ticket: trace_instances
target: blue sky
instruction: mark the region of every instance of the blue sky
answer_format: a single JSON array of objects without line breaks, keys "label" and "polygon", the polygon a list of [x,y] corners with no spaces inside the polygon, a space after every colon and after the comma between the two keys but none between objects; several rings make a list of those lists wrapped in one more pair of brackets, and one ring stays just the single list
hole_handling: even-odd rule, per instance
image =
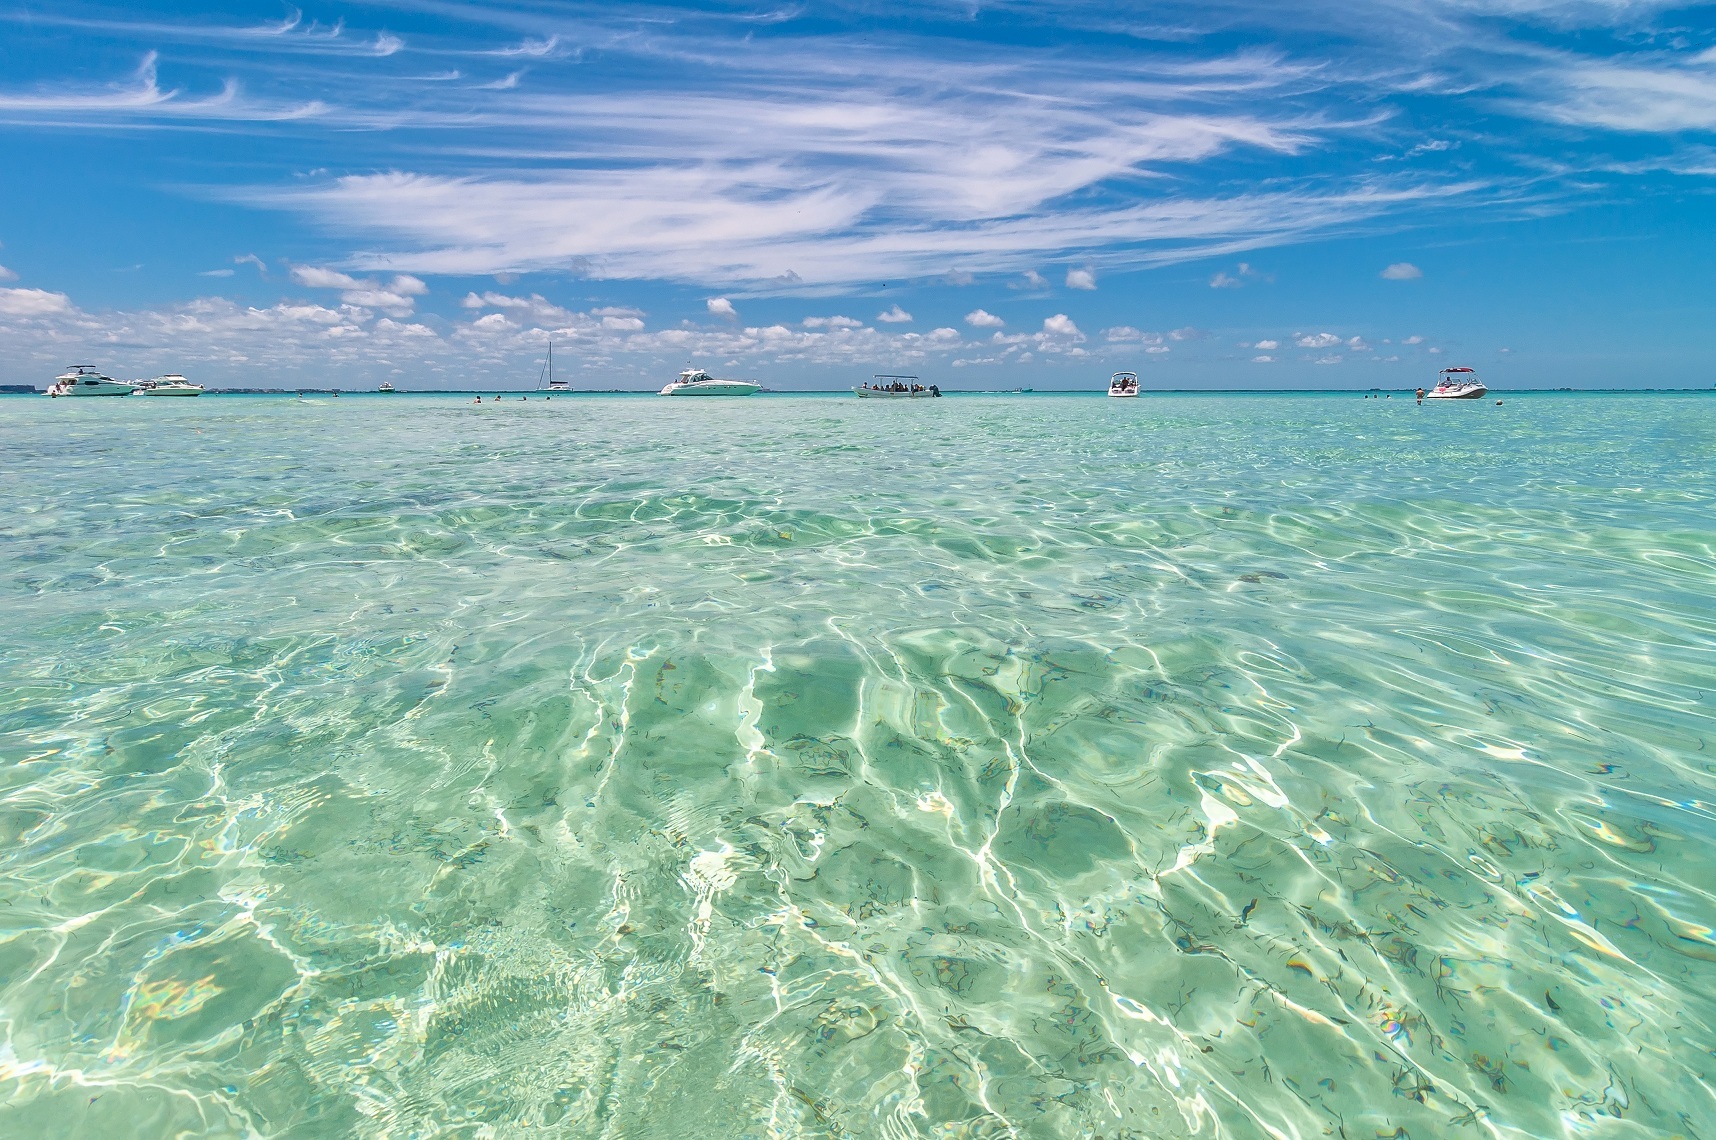
[{"label": "blue sky", "polygon": [[1716,7],[1596,0],[1381,0],[1368,5],[1229,1],[1124,5],[1083,2],[640,5],[431,1],[200,6],[0,3],[0,381],[42,383],[74,359],[126,377],[176,370],[212,384],[476,387],[533,385],[546,342],[576,386],[644,388],[691,364],[788,388],[833,388],[881,371],[913,371],[952,387],[1098,387],[1114,369],[1138,369],[1149,387],[1413,387],[1450,363],[1474,364],[1497,386],[1710,386],[1715,380]]}]

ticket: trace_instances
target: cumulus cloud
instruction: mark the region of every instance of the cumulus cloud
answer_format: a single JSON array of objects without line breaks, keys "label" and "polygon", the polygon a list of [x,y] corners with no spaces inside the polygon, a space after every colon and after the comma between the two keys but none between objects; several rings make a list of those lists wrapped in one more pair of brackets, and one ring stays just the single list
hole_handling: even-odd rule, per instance
[{"label": "cumulus cloud", "polygon": [[1010,289],[1027,289],[1037,291],[1049,289],[1049,283],[1046,278],[1035,269],[1030,269],[1023,272],[1020,280],[1008,283]]},{"label": "cumulus cloud", "polygon": [[1331,333],[1323,332],[1321,333],[1298,335],[1295,342],[1300,348],[1316,349],[1332,347],[1342,343],[1342,338]]},{"label": "cumulus cloud", "polygon": [[1001,318],[981,308],[977,308],[964,317],[966,323],[974,327],[983,328],[1001,328],[1006,322]]},{"label": "cumulus cloud", "polygon": [[1256,349],[1270,351],[1277,350],[1280,346],[1279,341],[1271,339],[1257,341],[1252,347]]},{"label": "cumulus cloud", "polygon": [[706,307],[708,312],[714,315],[721,316],[731,320],[736,320],[738,315],[732,302],[727,297],[714,297],[706,300]]},{"label": "cumulus cloud", "polygon": [[1219,271],[1213,275],[1209,282],[1210,288],[1241,288],[1251,280],[1264,278],[1262,274],[1246,262],[1239,262],[1235,272],[1231,275],[1225,271]]},{"label": "cumulus cloud", "polygon": [[1380,274],[1383,279],[1390,280],[1409,280],[1421,278],[1423,274],[1421,270],[1413,264],[1408,262],[1399,262],[1388,265]]},{"label": "cumulus cloud", "polygon": [[1417,345],[1422,343],[1424,338],[1418,335],[1414,335],[1403,339],[1401,343],[1405,345]]},{"label": "cumulus cloud", "polygon": [[67,294],[32,288],[0,288],[0,316],[23,318],[43,317],[69,313],[73,309]]},{"label": "cumulus cloud", "polygon": [[1082,338],[1082,334],[1074,321],[1064,313],[1054,315],[1044,320],[1043,325],[1044,333],[1056,336]]},{"label": "cumulus cloud", "polygon": [[342,290],[342,300],[348,304],[381,310],[392,316],[409,316],[414,310],[415,298],[429,292],[426,284],[418,277],[407,274],[396,275],[386,283],[371,279],[359,279],[343,272],[316,266],[296,265],[289,270],[292,280],[307,287]]},{"label": "cumulus cloud", "polygon": [[0,281],[9,281],[18,279],[18,274],[4,265],[0,265]]},{"label": "cumulus cloud", "polygon": [[1097,289],[1095,270],[1091,267],[1087,267],[1069,269],[1066,275],[1065,282],[1067,287],[1080,290],[1093,291]]},{"label": "cumulus cloud", "polygon": [[863,327],[863,322],[856,319],[841,315],[827,317],[811,317],[804,320],[801,324],[807,328],[814,328],[852,329]]},{"label": "cumulus cloud", "polygon": [[907,323],[913,320],[912,315],[901,308],[898,304],[894,304],[889,310],[878,314],[876,320],[886,323]]},{"label": "cumulus cloud", "polygon": [[1252,358],[1252,362],[1257,363],[1272,363],[1274,360],[1273,356],[1269,355],[1257,355]]},{"label": "cumulus cloud", "polygon": [[1103,334],[1106,340],[1112,343],[1123,343],[1136,342],[1143,339],[1144,333],[1140,330],[1131,326],[1122,325],[1106,329]]}]

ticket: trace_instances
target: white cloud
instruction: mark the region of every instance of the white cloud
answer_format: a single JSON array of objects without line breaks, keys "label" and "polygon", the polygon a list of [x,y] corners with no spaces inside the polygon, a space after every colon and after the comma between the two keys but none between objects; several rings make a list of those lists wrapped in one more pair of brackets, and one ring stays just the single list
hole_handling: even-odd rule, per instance
[{"label": "white cloud", "polygon": [[1231,275],[1224,271],[1218,271],[1209,281],[1210,288],[1241,288],[1251,280],[1263,278],[1263,275],[1248,262],[1239,262],[1235,274]]},{"label": "white cloud", "polygon": [[1006,322],[1001,318],[981,308],[977,308],[964,317],[966,323],[974,327],[983,328],[1001,328]]},{"label": "white cloud", "polygon": [[505,57],[546,58],[556,55],[561,39],[557,34],[538,39],[527,39],[515,46],[492,51],[490,54]]},{"label": "white cloud", "polygon": [[1422,343],[1424,338],[1418,335],[1415,335],[1405,338],[1400,342],[1404,345],[1417,345]]},{"label": "white cloud", "polygon": [[1346,343],[1349,350],[1356,352],[1365,352],[1372,351],[1371,346],[1366,343],[1361,336],[1355,336],[1348,339]]},{"label": "white cloud", "polygon": [[1166,346],[1157,344],[1146,348],[1145,350],[1147,354],[1164,354],[1169,353],[1173,350]]},{"label": "white cloud", "polygon": [[1169,338],[1176,341],[1198,340],[1203,338],[1206,334],[1201,330],[1191,325],[1177,329],[1171,330],[1168,334]]},{"label": "white cloud", "polygon": [[1317,359],[1313,362],[1318,365],[1337,365],[1343,362],[1343,357],[1338,354],[1328,354]]},{"label": "white cloud", "polygon": [[1028,289],[1037,291],[1046,290],[1050,287],[1047,280],[1036,269],[1028,269],[1021,274],[1021,280],[1009,284],[1009,288],[1018,289]]},{"label": "white cloud", "polygon": [[0,281],[10,281],[18,279],[18,274],[14,271],[0,264]]},{"label": "white cloud", "polygon": [[1073,320],[1065,314],[1056,314],[1044,320],[1043,325],[1043,331],[1054,336],[1075,337],[1082,338],[1082,334]]},{"label": "white cloud", "polygon": [[1279,341],[1271,339],[1257,341],[1252,347],[1260,350],[1273,351],[1280,347]]},{"label": "white cloud", "polygon": [[1065,280],[1066,287],[1080,290],[1093,291],[1097,289],[1095,270],[1091,266],[1080,268],[1073,268],[1068,270]]},{"label": "white cloud", "polygon": [[801,323],[805,328],[812,328],[854,329],[864,327],[862,321],[842,315],[827,317],[813,317],[807,318]]},{"label": "white cloud", "polygon": [[253,264],[262,276],[267,277],[267,267],[261,258],[253,254],[234,256],[234,265]]},{"label": "white cloud", "polygon": [[72,307],[69,298],[66,294],[31,288],[0,288],[0,316],[24,318],[45,317],[72,312]]},{"label": "white cloud", "polygon": [[198,275],[205,277],[224,278],[234,276],[235,270],[231,268],[224,268],[200,272]]},{"label": "white cloud", "polygon": [[899,305],[895,304],[888,310],[878,314],[876,320],[886,323],[907,323],[913,320],[912,315],[902,309]]},{"label": "white cloud", "polygon": [[1392,263],[1381,272],[1381,277],[1388,280],[1408,280],[1421,278],[1424,273],[1416,266],[1407,262]]},{"label": "white cloud", "polygon": [[737,319],[737,312],[731,301],[725,297],[714,297],[706,300],[706,308],[709,313],[731,319]]},{"label": "white cloud", "polygon": [[320,267],[299,265],[291,267],[290,274],[291,279],[299,284],[314,288],[323,288],[354,289],[365,287],[357,279],[345,273]]},{"label": "white cloud", "polygon": [[295,265],[289,270],[292,280],[307,287],[342,290],[342,300],[348,304],[381,310],[393,316],[408,316],[414,311],[415,298],[428,292],[427,286],[420,278],[407,274],[395,275],[390,282],[383,283],[373,279],[359,279],[343,272],[315,266]]},{"label": "white cloud", "polygon": [[1145,334],[1137,328],[1122,325],[1110,328],[1104,331],[1104,338],[1111,343],[1123,343],[1136,342],[1142,340]]},{"label": "white cloud", "polygon": [[645,323],[638,317],[607,316],[601,318],[602,327],[609,330],[628,331],[636,331],[644,329]]},{"label": "white cloud", "polygon": [[1252,362],[1257,363],[1272,363],[1275,359],[1269,355],[1259,355],[1252,358]]},{"label": "white cloud", "polygon": [[1295,342],[1299,347],[1314,349],[1332,347],[1342,343],[1342,338],[1333,334],[1324,332],[1313,334],[1299,335]]}]

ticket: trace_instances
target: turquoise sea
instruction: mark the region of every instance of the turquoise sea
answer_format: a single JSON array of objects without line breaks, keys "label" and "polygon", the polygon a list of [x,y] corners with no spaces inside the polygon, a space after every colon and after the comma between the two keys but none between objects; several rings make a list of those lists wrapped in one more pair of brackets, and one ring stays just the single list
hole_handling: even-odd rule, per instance
[{"label": "turquoise sea", "polygon": [[881,404],[829,397],[692,400],[586,397],[471,405],[468,397],[0,400],[0,1136],[1345,1138],[1712,1137],[1716,1122],[1716,396],[1541,394],[1443,406],[1350,396],[973,397]]}]

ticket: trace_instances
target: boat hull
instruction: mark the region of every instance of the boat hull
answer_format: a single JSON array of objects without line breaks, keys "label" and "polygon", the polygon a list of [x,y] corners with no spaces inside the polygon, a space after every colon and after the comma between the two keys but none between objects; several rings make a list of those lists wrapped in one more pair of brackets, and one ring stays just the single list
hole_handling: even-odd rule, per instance
[{"label": "boat hull", "polygon": [[1448,400],[1471,399],[1480,399],[1488,395],[1488,388],[1481,385],[1477,385],[1450,391],[1433,391],[1425,393],[1425,399]]},{"label": "boat hull", "polygon": [[156,397],[195,397],[203,394],[204,389],[196,386],[172,387],[163,386],[154,388],[145,388],[135,394]]},{"label": "boat hull", "polygon": [[659,394],[665,396],[749,396],[760,390],[760,384],[736,381],[724,381],[718,380],[693,382],[685,384],[671,383],[663,388]]},{"label": "boat hull", "polygon": [[76,383],[57,383],[48,389],[48,395],[55,398],[64,397],[129,396],[136,390],[134,385],[112,381],[80,381]]},{"label": "boat hull", "polygon": [[1137,398],[1140,394],[1135,391],[1111,391],[1107,394],[1109,398]]}]

